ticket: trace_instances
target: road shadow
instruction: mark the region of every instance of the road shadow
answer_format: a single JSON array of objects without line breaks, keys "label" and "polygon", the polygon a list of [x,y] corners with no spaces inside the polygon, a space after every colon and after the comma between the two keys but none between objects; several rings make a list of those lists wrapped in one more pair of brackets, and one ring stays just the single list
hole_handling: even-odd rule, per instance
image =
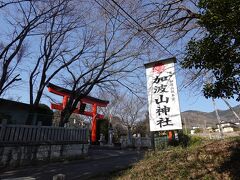
[{"label": "road shadow", "polygon": [[102,177],[105,179],[108,173],[119,171],[131,167],[135,163],[139,161],[143,156],[143,152],[132,151],[112,150],[95,150],[90,153],[95,154],[92,158],[80,160],[50,164],[46,164],[41,166],[23,167],[18,169],[6,171],[0,174],[0,179],[9,178],[17,178],[21,177],[28,178],[32,178],[48,180],[52,180],[52,177],[57,174],[62,174],[66,175],[66,180],[81,179],[92,179],[92,177]]}]

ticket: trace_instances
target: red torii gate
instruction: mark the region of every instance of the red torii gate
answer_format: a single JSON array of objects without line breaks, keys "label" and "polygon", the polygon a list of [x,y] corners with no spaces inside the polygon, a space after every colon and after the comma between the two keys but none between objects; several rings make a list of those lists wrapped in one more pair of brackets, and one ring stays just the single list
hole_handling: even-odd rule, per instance
[{"label": "red torii gate", "polygon": [[[96,128],[97,119],[103,119],[104,117],[104,115],[100,114],[97,113],[97,107],[105,107],[108,105],[109,101],[102,100],[89,96],[85,96],[87,97],[82,98],[79,103],[77,108],[74,111],[74,113],[80,114],[93,117],[92,118],[92,124],[91,141],[92,143],[96,143],[97,139],[96,131],[97,126]],[[54,109],[62,111],[65,107],[72,92],[69,90],[55,85],[51,83],[50,83],[46,86],[48,87],[48,91],[55,94],[63,97],[62,103],[58,104],[55,104],[51,103],[51,109]],[[85,111],[86,104],[91,104],[92,106],[92,111]]]}]

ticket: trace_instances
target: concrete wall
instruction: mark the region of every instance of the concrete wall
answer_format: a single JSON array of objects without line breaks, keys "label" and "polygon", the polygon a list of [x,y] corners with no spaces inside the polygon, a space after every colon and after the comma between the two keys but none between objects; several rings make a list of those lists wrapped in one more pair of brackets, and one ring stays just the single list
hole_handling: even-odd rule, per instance
[{"label": "concrete wall", "polygon": [[88,151],[88,144],[66,144],[62,145],[52,144],[43,144],[41,145],[6,145],[8,146],[1,145],[0,148],[0,169],[6,167],[15,167],[24,165],[28,165],[41,162],[57,161],[67,159],[74,159],[83,157],[87,155]]},{"label": "concrete wall", "polygon": [[121,146],[121,148],[131,147],[136,148],[150,148],[152,147],[152,143],[151,138],[147,137],[132,137],[132,142],[129,143],[126,136],[121,136],[120,140]]}]

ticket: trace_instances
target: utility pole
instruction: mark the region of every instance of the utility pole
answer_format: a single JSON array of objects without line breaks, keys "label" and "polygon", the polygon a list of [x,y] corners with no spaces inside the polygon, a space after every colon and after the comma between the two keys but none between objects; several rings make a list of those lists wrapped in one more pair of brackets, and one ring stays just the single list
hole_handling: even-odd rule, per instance
[{"label": "utility pole", "polygon": [[184,122],[185,134],[187,134],[186,121],[185,117],[184,119],[183,117]]},{"label": "utility pole", "polygon": [[215,99],[213,97],[212,99],[213,104],[215,111],[216,115],[219,125],[220,133],[220,137],[223,138],[223,133],[222,129],[220,115],[219,117],[218,111],[216,107]]},{"label": "utility pole", "polygon": [[231,106],[225,98],[222,98],[222,99],[233,113],[238,120],[239,122],[240,120],[240,118]]}]

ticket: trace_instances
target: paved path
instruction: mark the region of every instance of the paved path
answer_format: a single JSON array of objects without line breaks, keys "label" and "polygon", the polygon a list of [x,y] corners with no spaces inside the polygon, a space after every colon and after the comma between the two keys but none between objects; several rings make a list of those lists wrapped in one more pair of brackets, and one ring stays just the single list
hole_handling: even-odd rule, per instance
[{"label": "paved path", "polygon": [[134,151],[112,150],[100,150],[96,149],[92,150],[90,149],[89,153],[89,157],[87,159],[75,161],[58,163],[50,164],[41,166],[29,167],[25,167],[10,171],[0,172],[0,179],[7,179],[23,177],[26,179],[29,178],[34,178],[42,180],[52,180],[52,177],[57,174],[66,174],[66,180],[70,180],[77,179],[75,180],[84,179],[92,179],[92,177],[97,178],[97,175],[101,175],[99,179],[105,179],[104,174],[114,171],[117,171],[128,167],[139,160],[143,157],[143,153],[138,152]]}]

